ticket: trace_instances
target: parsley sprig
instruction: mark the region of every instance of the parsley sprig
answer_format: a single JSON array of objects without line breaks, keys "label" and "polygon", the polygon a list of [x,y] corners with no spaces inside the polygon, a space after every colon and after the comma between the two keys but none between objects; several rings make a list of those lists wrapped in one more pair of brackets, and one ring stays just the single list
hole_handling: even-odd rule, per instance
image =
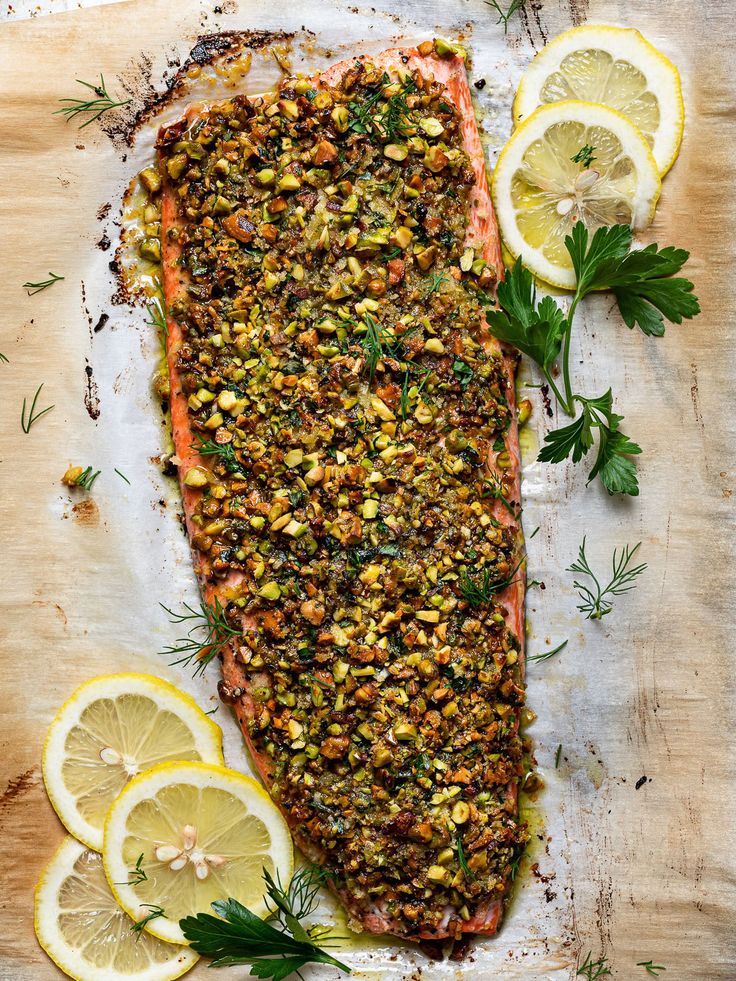
[{"label": "parsley sprig", "polygon": [[350,968],[327,952],[327,929],[318,927],[305,928],[301,921],[316,909],[318,891],[327,876],[324,870],[307,865],[296,872],[287,890],[264,869],[263,873],[271,912],[268,920],[263,920],[234,899],[212,902],[212,908],[218,916],[202,913],[182,919],[179,926],[195,952],[213,958],[210,967],[218,967],[246,964],[251,965],[250,976],[281,981],[310,963],[326,964],[350,974]]},{"label": "parsley sprig", "polygon": [[[580,221],[565,240],[576,277],[576,287],[567,315],[550,296],[537,301],[532,275],[518,260],[498,290],[499,309],[487,311],[487,320],[496,337],[515,346],[539,365],[562,410],[569,416],[576,417],[576,403],[582,410],[572,424],[547,434],[539,459],[543,462],[559,462],[570,456],[577,463],[594,446],[594,432],[598,438],[598,451],[588,481],[598,477],[610,493],[639,494],[635,462],[630,458],[641,453],[641,448],[619,429],[623,417],[613,412],[613,397],[610,390],[599,397],[586,397],[573,391],[570,369],[571,330],[578,305],[591,291],[612,290],[623,319],[629,329],[638,326],[645,335],[659,337],[665,333],[665,320],[679,324],[701,311],[692,282],[676,275],[690,256],[687,251],[653,244],[641,249],[631,250],[632,232],[627,224],[599,228],[591,238],[584,224]],[[561,357],[562,385],[557,384],[556,365]]]}]

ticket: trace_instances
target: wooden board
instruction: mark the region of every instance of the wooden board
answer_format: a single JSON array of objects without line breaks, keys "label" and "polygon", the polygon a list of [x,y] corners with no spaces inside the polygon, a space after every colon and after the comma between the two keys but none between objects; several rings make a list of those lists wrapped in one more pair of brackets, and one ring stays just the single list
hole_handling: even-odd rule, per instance
[{"label": "wooden board", "polygon": [[[166,447],[165,422],[149,390],[158,352],[143,315],[111,302],[110,261],[121,192],[138,167],[136,152],[92,126],[80,132],[50,113],[80,78],[93,79],[101,70],[114,90],[149,79],[158,87],[174,56],[186,55],[198,36],[221,28],[310,30],[316,33],[300,62],[314,70],[353,47],[424,36],[463,34],[473,53],[473,77],[488,79],[480,98],[491,166],[509,127],[508,109],[515,84],[533,52],[562,29],[589,20],[635,25],[681,66],[688,116],[682,155],[666,181],[653,232],[659,242],[688,248],[703,315],[656,341],[625,330],[606,296],[586,303],[574,353],[574,371],[590,395],[612,383],[631,434],[643,447],[640,499],[616,502],[584,483],[584,473],[535,465],[532,445],[525,468],[525,526],[542,530],[530,543],[530,576],[546,583],[529,602],[531,654],[549,640],[571,639],[564,656],[532,667],[529,702],[541,718],[530,731],[548,788],[528,807],[537,840],[531,856],[544,880],[526,870],[508,924],[465,965],[434,965],[407,948],[392,962],[390,945],[355,943],[345,955],[364,978],[433,978],[568,979],[587,950],[608,955],[617,979],[647,977],[636,962],[652,958],[667,967],[666,979],[732,979],[736,976],[734,818],[733,516],[734,460],[734,96],[732,4],[726,0],[620,3],[609,0],[545,0],[512,20],[506,39],[483,0],[374,0],[365,12],[349,3],[298,0],[278,10],[247,0],[213,4],[134,1],[8,24],[0,36],[0,206],[2,290],[0,389],[0,515],[5,573],[0,608],[0,869],[0,979],[44,981],[60,976],[34,943],[32,920],[33,884],[63,835],[42,789],[39,763],[45,730],[56,708],[77,684],[97,673],[133,669],[159,672],[196,692],[205,709],[215,705],[215,673],[196,685],[155,654],[177,635],[160,608],[194,596],[186,545],[178,525],[176,493],[153,461]],[[600,625],[582,621],[566,569],[584,533],[599,564],[616,545],[640,540],[649,569],[640,586]],[[69,494],[58,480],[71,462],[103,469],[90,500]],[[40,402],[56,406],[26,436],[20,429],[21,402],[44,382]],[[247,768],[237,732],[221,707],[228,761]],[[19,284],[45,276],[52,269],[66,279],[33,298]],[[536,442],[550,425],[534,391]],[[557,744],[563,744],[561,767],[553,769]]]}]

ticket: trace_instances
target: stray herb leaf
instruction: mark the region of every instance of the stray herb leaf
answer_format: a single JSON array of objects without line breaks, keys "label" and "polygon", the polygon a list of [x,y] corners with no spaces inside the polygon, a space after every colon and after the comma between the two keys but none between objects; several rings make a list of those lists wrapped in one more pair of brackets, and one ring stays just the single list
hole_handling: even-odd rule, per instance
[{"label": "stray herb leaf", "polygon": [[507,10],[503,10],[497,0],[483,0],[487,5],[492,7],[499,15],[499,20],[495,23],[499,24],[503,23],[504,27],[504,34],[508,33],[508,24],[510,19],[515,13],[523,8],[525,0],[512,0]]},{"label": "stray herb leaf", "polygon": [[52,410],[56,406],[52,405],[47,407],[37,413],[35,412],[38,397],[43,387],[43,383],[41,383],[38,388],[34,396],[27,418],[26,417],[26,399],[23,400],[21,419],[21,426],[24,433],[28,434],[34,423],[44,415]]},{"label": "stray herb leaf", "polygon": [[58,281],[62,281],[65,277],[49,272],[49,279],[47,280],[36,282],[26,282],[21,286],[27,290],[28,295],[31,296],[48,288]]},{"label": "stray herb leaf", "polygon": [[568,645],[568,639],[566,639],[553,649],[536,655],[527,657],[526,661],[530,662],[547,660],[563,650]]},{"label": "stray herb leaf", "polygon": [[119,476],[129,485],[131,484],[130,480],[118,469],[114,467],[114,472]]},{"label": "stray herb leaf", "polygon": [[4,354],[0,353],[0,363],[9,363],[9,360]]},{"label": "stray herb leaf", "polygon": [[462,841],[462,834],[459,830],[456,836],[456,843],[458,858],[458,863],[467,880],[475,880],[475,874],[468,864],[463,848]]},{"label": "stray herb leaf", "polygon": [[193,449],[202,456],[217,456],[221,461],[229,473],[242,473],[243,467],[236,457],[234,448],[231,443],[219,444],[210,439],[206,440],[200,436],[199,443],[195,443],[191,444]]},{"label": "stray herb leaf", "polygon": [[501,592],[514,582],[516,574],[524,560],[522,556],[512,572],[506,576],[499,579],[494,579],[491,568],[485,568],[479,579],[472,579],[466,569],[462,570],[459,582],[459,588],[463,597],[471,606],[476,607],[489,603],[494,595]]},{"label": "stray herb leaf", "polygon": [[194,675],[202,673],[211,660],[220,654],[233,637],[241,635],[241,630],[230,625],[219,599],[215,597],[214,607],[201,602],[199,611],[185,603],[183,613],[176,613],[160,604],[170,618],[171,623],[192,623],[186,637],[178,638],[174,645],[168,645],[159,653],[166,656],[176,656],[171,665],[178,664],[190,665],[193,660],[196,664]]},{"label": "stray herb leaf", "polygon": [[63,114],[68,121],[75,118],[79,115],[90,116],[78,128],[85,128],[109,110],[118,107],[128,104],[131,100],[114,101],[107,92],[104,77],[100,73],[100,82],[96,85],[77,79],[78,83],[90,90],[97,97],[93,99],[83,99],[67,98],[58,100],[64,105],[53,114]]},{"label": "stray herb leaf", "polygon": [[636,579],[647,569],[647,563],[642,563],[632,567],[631,562],[640,546],[641,542],[632,547],[626,545],[620,550],[614,549],[612,560],[612,575],[607,585],[602,586],[589,564],[585,551],[586,541],[585,536],[579,548],[578,559],[566,570],[592,579],[592,588],[576,579],[573,584],[583,602],[578,607],[579,611],[586,613],[586,619],[599,619],[611,612],[614,603],[606,597],[618,596],[631,590],[637,585]]},{"label": "stray herb leaf", "polygon": [[596,147],[591,146],[586,143],[578,150],[576,154],[571,157],[572,161],[583,165],[584,167],[589,168],[594,160],[598,158],[593,155]]},{"label": "stray herb leaf", "polygon": [[147,311],[150,319],[146,322],[148,325],[156,328],[164,339],[168,338],[168,326],[167,322],[168,312],[168,308],[162,286],[158,279],[156,282],[156,292],[147,306]]},{"label": "stray herb leaf", "polygon": [[607,957],[602,957],[593,963],[592,958],[592,952],[588,952],[584,962],[578,969],[576,973],[576,977],[584,977],[589,981],[595,981],[599,978],[611,974],[610,969],[607,964]]},{"label": "stray herb leaf", "polygon": [[489,473],[484,479],[481,497],[486,498],[491,497],[501,502],[512,517],[518,518],[518,512],[514,505],[504,496],[502,484],[500,480],[495,474]]},{"label": "stray herb leaf", "polygon": [[559,744],[556,751],[555,758],[555,769],[558,769],[561,757],[562,749],[562,744]]},{"label": "stray herb leaf", "polygon": [[162,907],[148,904],[142,904],[142,908],[148,909],[150,912],[140,920],[132,924],[130,930],[138,933],[139,940],[146,925],[154,919],[162,917],[166,918],[166,913]]},{"label": "stray herb leaf", "polygon": [[657,977],[661,971],[666,971],[666,967],[661,965],[655,965],[651,959],[646,962],[637,962],[637,966],[644,966],[648,974]]},{"label": "stray herb leaf", "polygon": [[135,866],[133,870],[130,870],[127,882],[123,883],[116,883],[116,885],[127,885],[134,886],[148,880],[147,874],[141,866],[144,856],[142,852],[138,858]]},{"label": "stray herb leaf", "polygon": [[82,488],[86,491],[91,491],[93,485],[98,476],[100,475],[101,471],[93,471],[92,467],[88,466],[74,481],[76,485]]}]

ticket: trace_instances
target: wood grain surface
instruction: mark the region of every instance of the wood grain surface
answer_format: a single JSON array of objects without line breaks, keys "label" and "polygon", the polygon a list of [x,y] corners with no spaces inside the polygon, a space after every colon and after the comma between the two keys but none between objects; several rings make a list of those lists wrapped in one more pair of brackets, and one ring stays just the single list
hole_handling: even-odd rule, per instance
[{"label": "wood grain surface", "polygon": [[[215,705],[215,673],[196,685],[155,654],[176,636],[159,607],[195,595],[175,490],[161,475],[155,459],[166,449],[165,420],[149,388],[159,355],[143,314],[115,301],[110,270],[122,193],[144,153],[95,126],[79,131],[50,113],[81,79],[103,74],[114,91],[156,89],[201,35],[223,29],[286,29],[298,33],[300,65],[318,69],[349,49],[438,34],[464,36],[473,56],[472,77],[488,80],[478,98],[490,166],[510,127],[508,111],[515,84],[533,52],[561,30],[588,20],[636,26],[681,67],[688,121],[681,157],[666,180],[651,238],[691,250],[688,272],[702,301],[702,316],[655,341],[625,329],[607,296],[595,297],[580,311],[573,371],[589,395],[612,384],[631,435],[643,446],[640,499],[614,502],[573,469],[540,467],[532,445],[525,469],[525,526],[542,530],[530,543],[530,575],[546,584],[529,598],[530,652],[569,636],[565,655],[533,666],[528,700],[540,718],[530,731],[547,788],[528,805],[535,841],[519,893],[501,935],[480,947],[465,965],[434,965],[414,949],[356,942],[345,955],[365,978],[568,979],[587,950],[608,956],[615,979],[646,978],[637,960],[666,965],[665,981],[732,981],[736,976],[734,588],[734,179],[734,10],[730,0],[614,2],[610,0],[529,0],[505,36],[483,0],[371,0],[369,9],[333,0],[297,0],[280,8],[247,0],[214,3],[134,1],[6,24],[0,34],[0,290],[0,350],[10,361],[0,365],[0,523],[4,571],[0,607],[0,979],[39,981],[61,977],[37,946],[33,932],[33,885],[64,834],[44,794],[39,767],[44,734],[57,707],[76,685],[97,673],[132,669],[158,672],[194,690],[205,708]],[[583,621],[566,572],[584,533],[599,564],[607,561],[614,544],[640,541],[649,569],[638,588],[600,625]],[[103,469],[90,498],[68,492],[59,479],[71,462]],[[42,404],[56,405],[26,436],[20,429],[21,404],[43,381]],[[225,707],[219,709],[230,764],[248,767]],[[50,270],[66,279],[31,298],[19,286]],[[536,442],[552,424],[533,390]]]}]

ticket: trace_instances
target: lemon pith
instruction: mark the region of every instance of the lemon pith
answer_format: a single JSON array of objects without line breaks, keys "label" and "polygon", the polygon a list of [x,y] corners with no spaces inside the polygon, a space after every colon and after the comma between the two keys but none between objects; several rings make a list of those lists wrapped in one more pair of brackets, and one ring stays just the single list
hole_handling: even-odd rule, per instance
[{"label": "lemon pith", "polygon": [[37,937],[42,948],[59,968],[77,981],[173,981],[191,968],[199,957],[187,947],[167,944],[152,937],[141,936],[131,931],[132,921],[119,907],[109,890],[104,874],[101,857],[71,837],[67,837],[44,871],[36,887],[34,924]]},{"label": "lemon pith", "polygon": [[147,675],[128,673],[97,677],[79,687],[62,706],[52,722],[44,744],[42,769],[49,799],[67,830],[90,848],[101,850],[104,818],[110,803],[136,773],[166,760],[197,760],[222,763],[221,731],[199,708],[192,698],[161,679]]},{"label": "lemon pith", "polygon": [[513,104],[513,118],[517,125],[541,105],[574,99],[604,104],[621,112],[640,129],[652,149],[661,176],[667,173],[678,155],[684,128],[684,107],[679,72],[673,63],[636,30],[606,25],[588,24],[565,32],[550,42],[535,56],[522,77]]},{"label": "lemon pith", "polygon": [[[258,915],[267,915],[262,874],[264,868],[287,883],[293,870],[293,850],[290,834],[284,819],[265,791],[251,778],[224,767],[199,763],[166,763],[150,769],[130,782],[112,805],[105,823],[103,857],[106,876],[118,903],[136,920],[142,919],[150,906],[162,907],[166,915],[151,920],[145,928],[155,936],[174,942],[185,942],[178,921],[185,916],[208,911],[213,900],[235,898]],[[145,881],[131,884],[127,877],[140,855]]]},{"label": "lemon pith", "polygon": [[[625,223],[639,230],[647,226],[653,217],[661,185],[656,163],[644,138],[623,115],[602,105],[571,100],[540,107],[515,130],[499,155],[492,179],[492,197],[504,243],[514,257],[520,256],[533,273],[547,282],[567,289],[574,288],[576,278],[563,241],[577,221],[583,221],[591,231],[602,225]],[[592,159],[587,162],[574,159],[585,146],[592,148]]]}]

